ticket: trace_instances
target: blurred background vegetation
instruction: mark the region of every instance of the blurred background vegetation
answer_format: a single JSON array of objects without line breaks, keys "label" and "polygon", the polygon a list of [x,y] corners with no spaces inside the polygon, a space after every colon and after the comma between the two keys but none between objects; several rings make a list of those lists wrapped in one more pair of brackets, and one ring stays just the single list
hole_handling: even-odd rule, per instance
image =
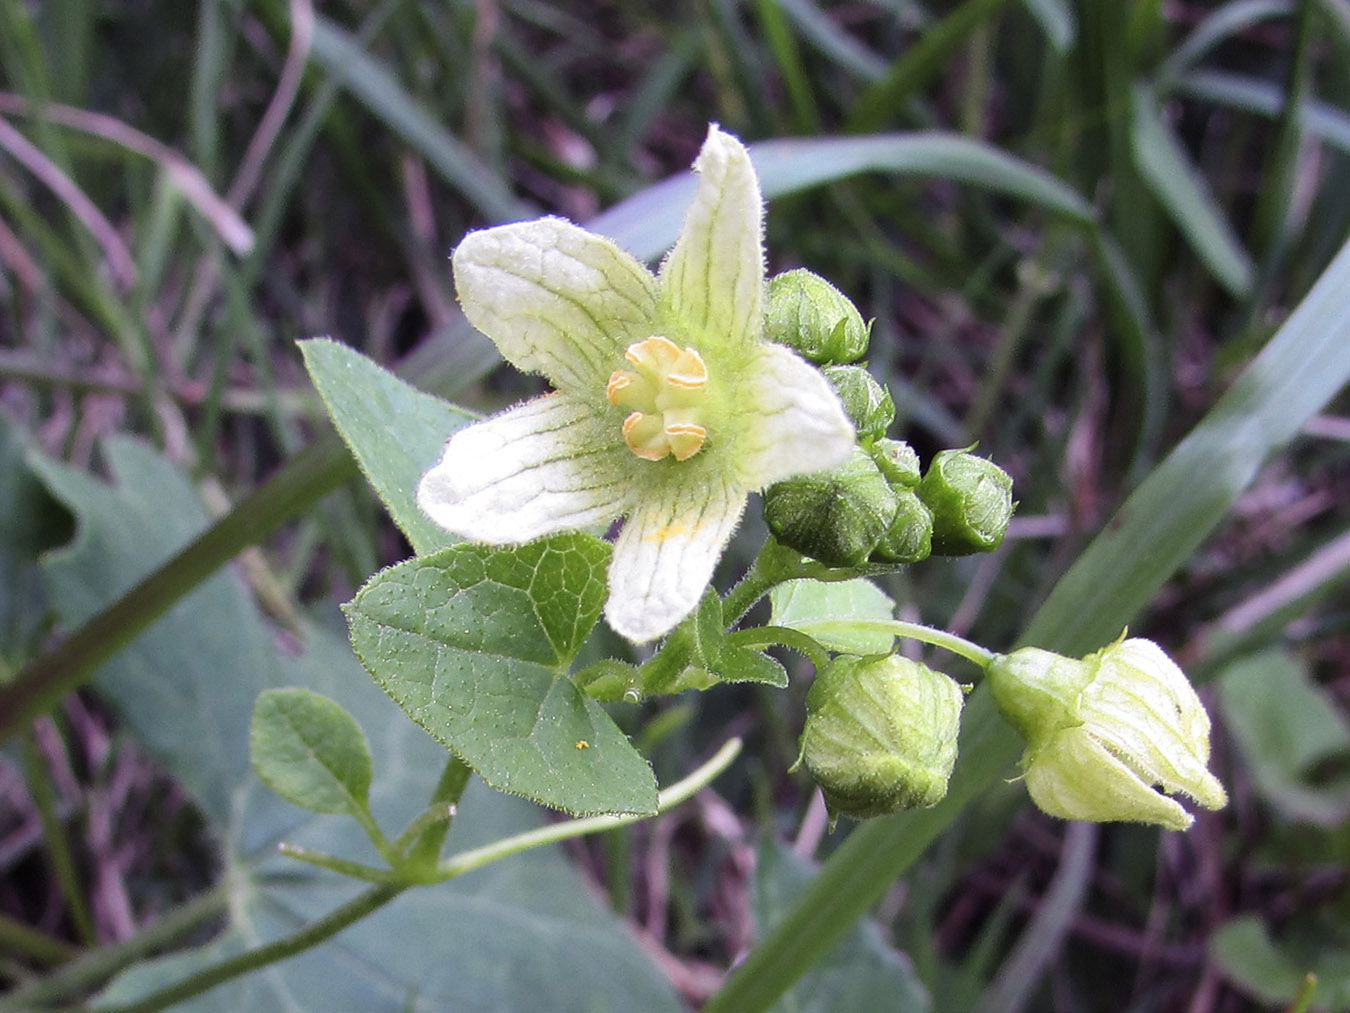
[{"label": "blurred background vegetation", "polygon": [[[806,266],[836,282],[875,322],[870,368],[895,393],[898,435],[923,452],[974,443],[1014,475],[1020,512],[1005,548],[980,560],[925,565],[884,584],[902,614],[1008,647],[1054,585],[1128,494],[1213,405],[1303,299],[1350,234],[1350,6],[1343,0],[1095,3],[1091,0],[699,0],[686,4],[520,0],[0,0],[0,608],[0,680],[18,678],[85,618],[43,558],[73,538],[81,500],[51,474],[107,475],[101,444],[131,433],[190,482],[213,518],[310,467],[310,490],[260,524],[238,565],[278,641],[337,623],[334,605],[407,549],[328,432],[293,341],[329,333],[429,389],[483,412],[513,400],[534,379],[499,370],[495,350],[458,317],[446,255],[467,229],[548,212],[583,222],[688,165],[713,120],[747,141],[884,135],[909,142],[842,167],[854,149],[772,149],[803,181],[767,174],[770,270]],[[1350,1010],[1350,406],[1343,393],[1260,468],[1222,522],[1130,625],[1180,657],[1216,715],[1216,769],[1233,801],[1183,835],[1133,827],[1071,828],[1030,810],[1021,788],[1000,782],[967,809],[880,905],[878,946],[942,1009],[1234,1010],[1288,1006],[1308,971],[1319,971],[1318,1008]],[[127,949],[144,927],[219,880],[221,850],[179,753],[137,732],[136,698],[81,690],[35,721],[25,712],[0,758],[0,975],[17,993],[91,955],[129,954],[70,981],[92,989],[146,951]],[[677,698],[625,719],[666,782],[732,732],[748,736],[749,750],[714,794],[658,822],[569,850],[569,865],[614,909],[686,1002],[704,1001],[754,937],[753,882],[776,840],[817,859],[836,847],[808,782],[792,774],[805,681],[783,694],[730,688]],[[145,550],[116,593],[188,538]],[[1036,170],[1037,187],[1007,182],[1009,166]],[[218,910],[177,942],[209,940]],[[854,1008],[822,992],[796,1008]],[[1215,479],[1201,467],[1188,477],[1197,496]]]}]

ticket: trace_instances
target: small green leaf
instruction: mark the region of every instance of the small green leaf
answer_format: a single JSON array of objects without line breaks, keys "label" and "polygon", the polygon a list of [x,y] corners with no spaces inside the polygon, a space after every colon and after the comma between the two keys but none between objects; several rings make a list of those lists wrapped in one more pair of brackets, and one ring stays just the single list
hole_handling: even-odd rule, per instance
[{"label": "small green leaf", "polygon": [[345,345],[324,338],[299,343],[306,365],[334,423],[370,483],[416,552],[422,555],[451,544],[455,538],[432,522],[416,505],[415,493],[422,475],[435,464],[449,435],[472,419],[468,414],[411,386]]},{"label": "small green leaf", "polygon": [[716,674],[725,682],[757,682],[784,689],[788,684],[787,672],[778,661],[754,649],[743,647],[725,646],[718,656],[715,667]]},{"label": "small green leaf", "polygon": [[414,720],[468,763],[491,785],[576,814],[656,811],[656,787],[651,769],[597,702],[579,691],[566,672],[598,618],[606,595],[605,568],[611,551],[606,543],[587,535],[568,533],[510,549],[464,544],[393,567],[374,576],[345,608],[355,651],[379,684]]},{"label": "small green leaf", "polygon": [[358,724],[339,703],[307,689],[287,688],[265,690],[255,703],[250,732],[250,748],[254,769],[265,783],[288,801],[317,812],[353,815],[367,811],[372,772],[372,760],[368,744]]},{"label": "small green leaf", "polygon": [[810,579],[788,581],[771,590],[772,624],[800,630],[809,634],[831,651],[862,655],[884,653],[890,650],[894,639],[891,635],[882,633],[815,633],[811,627],[813,623],[854,619],[893,619],[894,602],[872,582],[862,577],[840,582],[826,582]]},{"label": "small green leaf", "polygon": [[[602,699],[615,699],[605,694],[616,692],[643,697],[675,694],[688,690],[705,690],[725,682],[761,682],[780,687],[787,686],[787,674],[778,662],[753,649],[726,646],[721,599],[710,589],[705,595],[695,615],[676,629],[660,652],[632,674],[613,669],[603,673],[608,679],[592,678],[594,688],[587,691]],[[619,681],[628,675],[628,682],[621,686]]]}]

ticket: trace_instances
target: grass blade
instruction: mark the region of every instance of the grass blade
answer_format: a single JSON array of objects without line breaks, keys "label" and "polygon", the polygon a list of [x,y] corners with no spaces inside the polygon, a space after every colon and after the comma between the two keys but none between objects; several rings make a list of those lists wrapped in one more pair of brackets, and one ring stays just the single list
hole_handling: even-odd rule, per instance
[{"label": "grass blade", "polygon": [[1134,89],[1131,146],[1136,166],[1185,238],[1215,278],[1235,299],[1244,296],[1254,283],[1255,268],[1250,256],[1237,238],[1199,172],[1159,113],[1154,95],[1146,86],[1138,85]]}]

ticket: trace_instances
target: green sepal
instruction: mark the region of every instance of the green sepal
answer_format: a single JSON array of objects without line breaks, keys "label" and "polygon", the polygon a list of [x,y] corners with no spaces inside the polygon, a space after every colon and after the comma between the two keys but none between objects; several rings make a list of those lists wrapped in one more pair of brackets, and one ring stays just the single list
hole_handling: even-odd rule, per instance
[{"label": "green sepal", "polygon": [[897,491],[897,509],[893,519],[871,554],[870,560],[887,563],[914,563],[927,558],[932,554],[933,515],[913,491],[902,489]]},{"label": "green sepal", "polygon": [[882,438],[875,441],[868,449],[879,469],[892,485],[899,488],[913,488],[918,486],[922,478],[922,471],[918,454],[908,443],[888,438]]},{"label": "green sepal", "polygon": [[917,494],[933,515],[932,552],[937,555],[955,556],[991,551],[1001,545],[1014,510],[1011,477],[991,461],[975,456],[967,450],[945,450],[935,455],[917,489]]},{"label": "green sepal", "polygon": [[867,370],[859,366],[836,365],[825,367],[822,371],[833,386],[854,426],[860,441],[867,444],[882,437],[895,418],[895,405],[889,391],[876,381]]},{"label": "green sepal", "polygon": [[876,817],[903,809],[932,806],[944,797],[957,754],[957,740],[963,694],[953,679],[899,655],[860,657],[842,655],[816,677],[807,698],[807,718],[801,740],[801,760],[822,789],[831,816]]},{"label": "green sepal", "polygon": [[763,507],[765,520],[779,543],[830,566],[855,566],[865,561],[890,525],[897,507],[897,496],[872,459],[860,448],[855,447],[849,459],[838,468],[804,475],[775,484],[765,494]]},{"label": "green sepal", "polygon": [[768,340],[788,346],[816,364],[823,365],[855,362],[866,354],[870,336],[870,325],[866,324],[856,307],[842,292],[823,278],[806,269],[796,269],[775,276],[768,281],[765,327]]}]

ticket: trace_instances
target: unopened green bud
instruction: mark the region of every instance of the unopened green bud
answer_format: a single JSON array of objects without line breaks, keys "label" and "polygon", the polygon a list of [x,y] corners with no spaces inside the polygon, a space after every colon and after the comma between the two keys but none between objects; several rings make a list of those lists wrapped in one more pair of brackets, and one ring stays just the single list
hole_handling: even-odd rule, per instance
[{"label": "unopened green bud", "polygon": [[830,816],[875,817],[903,809],[934,805],[944,797],[957,753],[957,738],[963,698],[960,687],[951,678],[898,655],[864,658],[842,655],[818,675],[807,696],[807,717],[801,741],[801,759],[822,789]]},{"label": "unopened green bud", "polygon": [[922,473],[918,454],[908,443],[888,438],[882,438],[875,441],[869,449],[876,463],[889,482],[894,486],[905,488],[914,488],[921,482]]},{"label": "unopened green bud", "polygon": [[1208,771],[1210,720],[1191,684],[1179,667],[1152,641],[1124,638],[1079,661],[1030,647],[996,658],[987,670],[993,697],[1002,713],[1028,741],[1022,764],[1026,784],[1033,801],[1045,812],[1064,819],[1157,823],[1170,829],[1187,829],[1194,819],[1171,795],[1183,794],[1209,809],[1223,808],[1228,799],[1220,782]]},{"label": "unopened green bud", "polygon": [[852,302],[828,281],[805,269],[795,269],[769,279],[766,312],[766,334],[769,340],[792,348],[819,365],[854,362],[866,355],[870,329]]},{"label": "unopened green bud", "polygon": [[955,556],[994,550],[1003,542],[1014,508],[1011,477],[994,463],[963,450],[946,450],[935,455],[917,489],[918,495],[933,514],[932,551],[938,555]]},{"label": "unopened green bud", "polygon": [[918,562],[929,557],[932,551],[933,518],[930,512],[913,491],[902,489],[897,491],[897,509],[891,523],[872,552],[871,559],[878,562],[895,563],[909,563]]},{"label": "unopened green bud", "polygon": [[806,474],[772,485],[764,495],[764,518],[778,542],[830,566],[854,566],[864,561],[886,531],[895,513],[898,498],[870,457],[856,446],[850,457],[838,468]]},{"label": "unopened green bud", "polygon": [[826,367],[822,371],[833,386],[856,430],[860,441],[867,443],[882,437],[895,417],[895,406],[889,391],[876,381],[867,370],[856,366],[840,365]]}]

